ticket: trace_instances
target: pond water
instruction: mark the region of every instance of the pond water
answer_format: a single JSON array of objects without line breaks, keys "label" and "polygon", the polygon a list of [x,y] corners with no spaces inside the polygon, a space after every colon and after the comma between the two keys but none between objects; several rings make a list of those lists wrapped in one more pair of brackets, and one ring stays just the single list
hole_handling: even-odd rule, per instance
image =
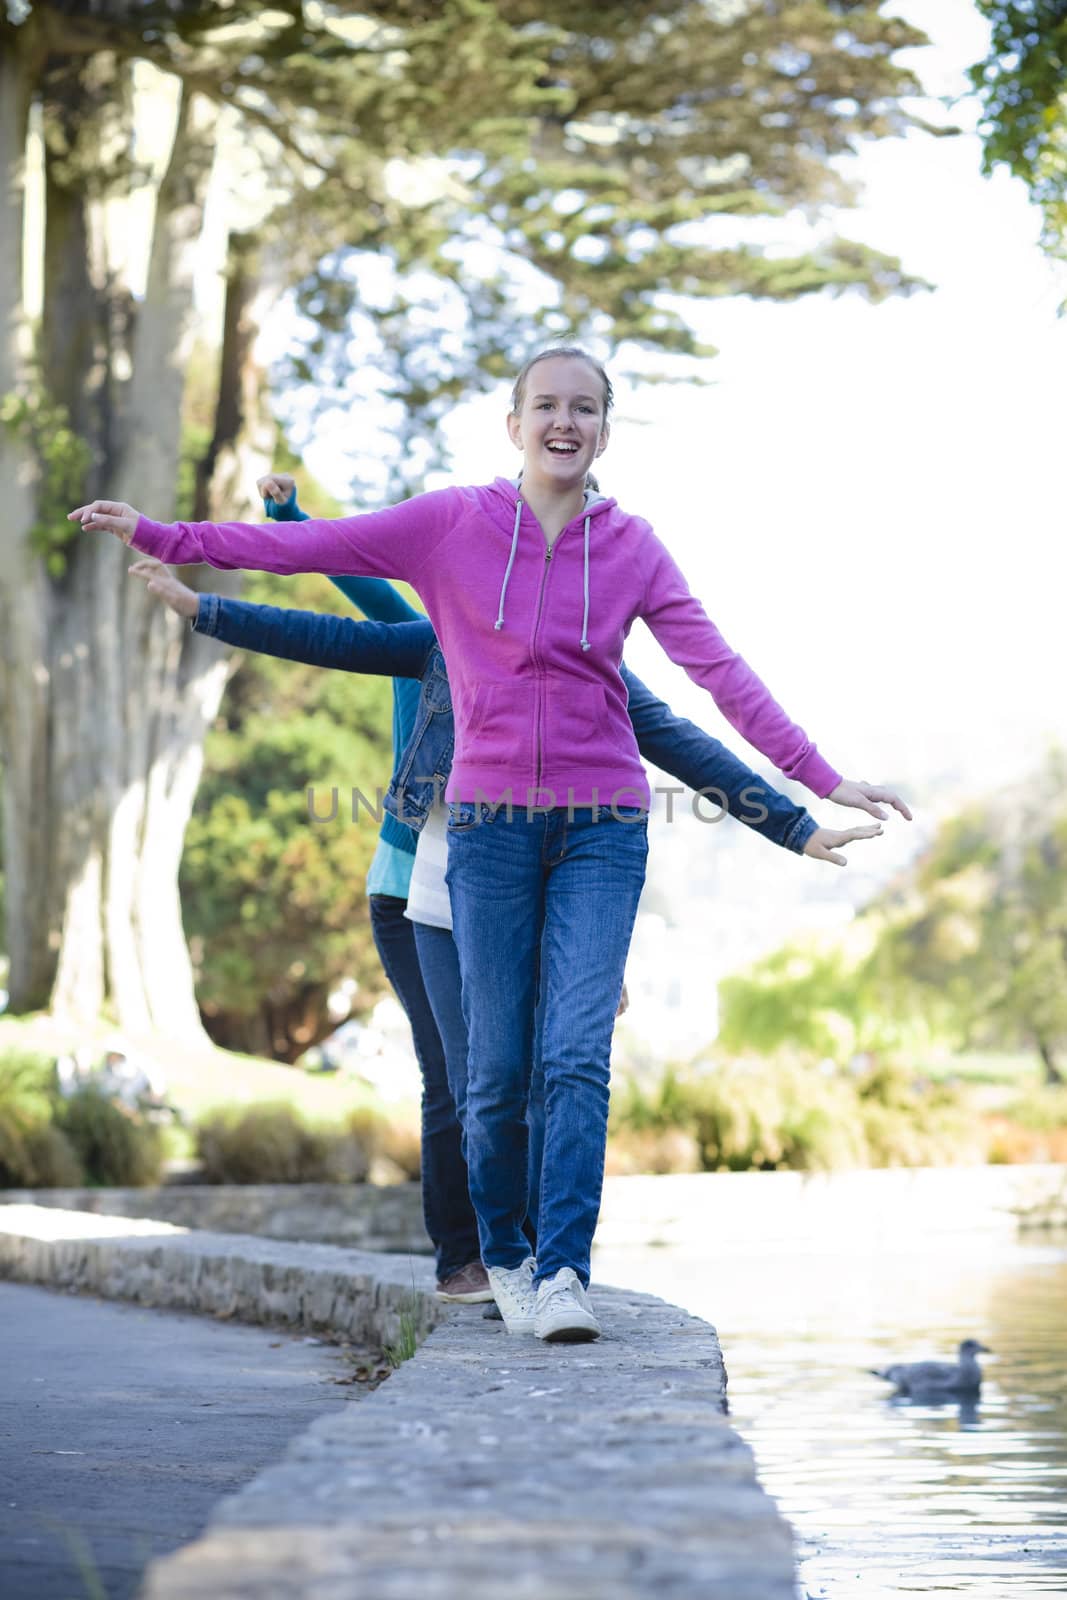
[{"label": "pond water", "polygon": [[[594,1257],[594,1277],[658,1294],[713,1322],[718,1330],[728,1371],[731,1420],[756,1453],[761,1480],[797,1531],[800,1600],[879,1600],[883,1597],[954,1594],[984,1600],[1067,1592],[1067,1234],[1042,1233],[1018,1241],[978,1234],[963,1242],[935,1240],[887,1253],[824,1253],[801,1249],[711,1253],[699,1258],[673,1249],[604,1250]],[[954,1356],[959,1341],[972,1335],[992,1348],[978,1405],[924,1405],[891,1401],[885,1385],[866,1370],[892,1361]]]}]

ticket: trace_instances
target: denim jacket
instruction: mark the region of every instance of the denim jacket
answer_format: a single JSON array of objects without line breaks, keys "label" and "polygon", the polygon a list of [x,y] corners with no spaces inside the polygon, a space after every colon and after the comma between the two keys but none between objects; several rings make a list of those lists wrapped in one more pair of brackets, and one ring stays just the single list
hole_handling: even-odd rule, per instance
[{"label": "denim jacket", "polygon": [[[443,655],[429,619],[395,623],[361,622],[343,617],[257,605],[201,594],[195,630],[236,646],[325,667],[418,680],[421,688],[413,730],[397,760],[384,805],[392,816],[419,832],[434,802],[442,796],[451,767],[454,737],[451,695]],[[707,794],[709,805],[720,806],[774,843],[799,854],[818,825],[803,807],[794,804],[701,728],[676,715],[624,666],[622,672],[629,693],[629,713],[642,757],[693,790]]]}]

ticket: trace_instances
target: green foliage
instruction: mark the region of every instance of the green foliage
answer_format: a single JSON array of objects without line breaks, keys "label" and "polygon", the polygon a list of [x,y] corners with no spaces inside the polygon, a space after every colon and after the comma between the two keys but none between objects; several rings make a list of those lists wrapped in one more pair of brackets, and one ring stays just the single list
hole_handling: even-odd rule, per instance
[{"label": "green foliage", "polygon": [[730,1053],[754,1052],[769,1055],[786,1048],[811,1061],[849,1062],[855,1055],[873,1051],[889,1051],[914,1057],[926,1050],[937,1036],[936,1016],[894,1005],[878,942],[876,922],[860,920],[838,938],[795,940],[744,972],[724,979],[720,985],[720,1044]]},{"label": "green foliage", "polygon": [[[6,977],[9,964],[7,946],[8,919],[7,915],[3,831],[0,827],[0,985]],[[0,785],[3,781],[3,769],[0,765]]]},{"label": "green foliage", "polygon": [[[697,1063],[688,1069],[670,1069],[659,1080],[644,1088],[632,1083],[612,1103],[612,1145],[616,1170],[624,1165],[618,1153],[629,1149],[634,1138],[648,1151],[648,1134],[684,1134],[695,1142],[703,1171],[830,1171],[869,1167],[907,1166],[983,1159],[985,1145],[982,1125],[955,1088],[918,1084],[894,1069],[880,1068],[863,1079],[788,1062],[729,1061],[715,1066]],[[681,1170],[691,1170],[684,1146],[674,1145],[684,1158]],[[642,1170],[680,1170],[664,1166]]]},{"label": "green foliage", "polygon": [[84,1181],[84,1173],[73,1146],[63,1133],[50,1122],[34,1120],[0,1101],[0,1188],[31,1188],[80,1187]]},{"label": "green foliage", "polygon": [[346,1126],[351,1136],[357,1139],[371,1139],[370,1147],[391,1166],[401,1179],[421,1181],[421,1140],[418,1128],[406,1121],[371,1117],[363,1110],[351,1114],[346,1120]]},{"label": "green foliage", "polygon": [[[512,373],[534,346],[563,338],[687,358],[715,354],[693,328],[692,301],[737,294],[779,299],[854,289],[876,299],[921,286],[890,256],[848,239],[813,237],[807,249],[785,248],[781,219],[848,203],[853,194],[837,161],[864,142],[915,126],[903,102],[919,85],[895,54],[926,42],[922,32],[884,14],[881,0],[843,7],[834,0],[808,0],[802,7],[696,5],[687,0],[604,0],[596,5],[524,0],[441,0],[433,7],[388,8],[396,72],[388,83],[364,74],[358,86],[360,139],[340,146],[353,185],[320,184],[294,201],[301,234],[313,242],[297,297],[309,333],[289,370],[302,392],[356,416],[358,437],[374,442],[356,463],[359,498],[411,493],[443,459],[440,425],[458,399]],[[407,167],[390,179],[366,130],[396,138]]]},{"label": "green foliage", "polygon": [[1059,256],[1067,249],[1067,5],[1064,0],[977,0],[978,8],[992,25],[989,55],[971,69],[971,79],[982,100],[986,171],[1002,163],[1025,182],[1044,217],[1044,246]]},{"label": "green foliage", "polygon": [[27,1188],[80,1188],[86,1183],[86,1173],[76,1148],[64,1131],[54,1123],[36,1123],[27,1128],[23,1134],[22,1150],[28,1166],[23,1182]]},{"label": "green foliage", "polygon": [[196,1145],[205,1181],[215,1183],[258,1184],[359,1182],[366,1179],[377,1136],[377,1127],[365,1117],[336,1129],[312,1125],[290,1104],[281,1102],[223,1108],[202,1118],[196,1127]]},{"label": "green foliage", "polygon": [[[369,1004],[384,986],[371,939],[364,884],[377,839],[377,825],[364,811],[352,822],[351,792],[355,786],[372,798],[387,786],[392,764],[390,680],[312,667],[249,653],[242,658],[205,746],[205,772],[187,833],[180,881],[199,1000],[211,1036],[226,1046],[292,1061],[333,1027],[326,1006],[327,995],[342,977],[358,980],[361,1004]],[[265,603],[351,615],[351,606],[327,580],[311,577],[288,579],[259,575],[249,582],[246,597]],[[338,817],[314,823],[309,814],[309,788],[315,790],[315,815],[329,816],[331,790],[338,790]]]},{"label": "green foliage", "polygon": [[941,1164],[946,1160],[982,1161],[985,1148],[984,1134],[961,1091],[954,1084],[920,1081],[893,1064],[880,1063],[858,1079],[855,1085],[870,1166],[915,1166]]},{"label": "green foliage", "polygon": [[158,1128],[113,1103],[89,1087],[64,1100],[58,1094],[52,1058],[16,1048],[0,1054],[0,1187],[73,1187],[88,1183],[96,1185],[142,1186],[158,1182],[162,1167],[162,1141]]},{"label": "green foliage", "polygon": [[721,1043],[729,1051],[795,1049],[808,1058],[845,1062],[858,1053],[874,1051],[916,1060],[937,1043],[956,1049],[1037,1049],[1047,1082],[1062,1082],[1067,1024],[1067,758],[1054,751],[1043,769],[1017,790],[977,804],[942,825],[925,854],[839,938],[829,941],[791,944],[721,985]]},{"label": "green foliage", "polygon": [[85,1178],[76,1154],[68,1139],[51,1123],[56,1077],[51,1059],[29,1051],[8,1048],[0,1056],[0,1188],[78,1187]]},{"label": "green foliage", "polygon": [[54,1124],[68,1139],[84,1169],[89,1183],[95,1186],[138,1187],[158,1184],[162,1173],[163,1157],[160,1129],[138,1113],[129,1111],[107,1098],[94,1088],[88,1087],[78,1091],[57,1107]]},{"label": "green foliage", "polygon": [[72,428],[67,407],[50,399],[39,384],[29,393],[0,396],[0,426],[24,439],[34,452],[39,468],[35,521],[28,534],[31,545],[44,559],[50,576],[61,577],[67,568],[67,548],[78,531],[66,518],[71,506],[79,502],[92,455],[90,445]]},{"label": "green foliage", "polygon": [[395,1370],[404,1362],[414,1357],[418,1349],[419,1318],[418,1303],[414,1291],[405,1305],[401,1307],[397,1317],[398,1334],[395,1342],[384,1347],[383,1353],[390,1366]]},{"label": "green foliage", "polygon": [[34,1120],[45,1118],[49,1115],[56,1084],[54,1064],[52,1058],[35,1051],[16,1046],[4,1048],[0,1053],[0,1106],[24,1115]]},{"label": "green foliage", "polygon": [[1025,785],[980,804],[943,826],[913,872],[871,912],[879,922],[877,959],[898,1006],[910,1005],[942,1018],[944,1030],[964,1045],[1011,1049],[1026,1045],[1037,1050],[1048,1082],[1060,1080],[1067,1035],[1067,758],[1055,751]]},{"label": "green foliage", "polygon": [[1032,1131],[1046,1133],[1067,1129],[1067,1086],[1047,1086],[1033,1089],[1027,1094],[1012,1102],[1005,1110],[1010,1120]]}]

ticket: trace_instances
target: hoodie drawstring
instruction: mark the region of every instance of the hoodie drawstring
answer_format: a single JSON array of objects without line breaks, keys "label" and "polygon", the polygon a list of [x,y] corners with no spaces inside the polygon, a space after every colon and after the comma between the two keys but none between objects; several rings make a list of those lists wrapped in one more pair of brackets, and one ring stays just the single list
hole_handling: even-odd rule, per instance
[{"label": "hoodie drawstring", "polygon": [[580,646],[583,652],[588,651],[590,647],[587,635],[589,615],[589,567],[590,545],[590,516],[587,514],[584,520],[584,560],[583,583],[583,622]]},{"label": "hoodie drawstring", "polygon": [[501,588],[499,604],[498,617],[494,625],[494,630],[499,631],[503,628],[504,618],[504,608],[506,593],[517,552],[521,516],[523,505],[522,499],[516,499],[516,505],[512,544]]},{"label": "hoodie drawstring", "polygon": [[[517,552],[523,502],[518,498],[516,505],[512,543],[501,587],[498,614],[494,627],[494,631],[501,631],[504,625],[504,611],[506,595]],[[590,650],[588,637],[589,603],[590,524],[592,518],[587,514],[584,521],[583,572],[583,619],[580,646],[583,652]]]}]

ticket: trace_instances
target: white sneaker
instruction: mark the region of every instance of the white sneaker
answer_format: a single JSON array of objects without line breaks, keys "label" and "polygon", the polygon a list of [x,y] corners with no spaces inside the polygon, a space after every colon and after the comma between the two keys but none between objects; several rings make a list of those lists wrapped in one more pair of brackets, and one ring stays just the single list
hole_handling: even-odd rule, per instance
[{"label": "white sneaker", "polygon": [[530,1257],[517,1268],[511,1269],[490,1266],[486,1269],[494,1298],[502,1316],[507,1332],[511,1334],[534,1333],[535,1295],[533,1284],[534,1259]]},{"label": "white sneaker", "polygon": [[594,1314],[587,1294],[574,1270],[570,1268],[562,1268],[552,1277],[541,1282],[537,1289],[534,1330],[537,1337],[547,1342],[584,1342],[594,1340],[600,1336],[601,1329]]}]

